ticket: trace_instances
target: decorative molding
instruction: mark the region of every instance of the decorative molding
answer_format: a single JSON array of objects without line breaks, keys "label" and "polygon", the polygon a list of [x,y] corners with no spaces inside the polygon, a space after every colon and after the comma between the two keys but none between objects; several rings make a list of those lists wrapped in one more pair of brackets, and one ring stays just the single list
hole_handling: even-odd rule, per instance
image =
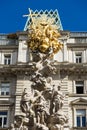
[{"label": "decorative molding", "polygon": [[72,103],[69,104],[74,105],[87,105],[87,100],[83,98],[79,98],[77,99],[76,99],[70,102]]}]

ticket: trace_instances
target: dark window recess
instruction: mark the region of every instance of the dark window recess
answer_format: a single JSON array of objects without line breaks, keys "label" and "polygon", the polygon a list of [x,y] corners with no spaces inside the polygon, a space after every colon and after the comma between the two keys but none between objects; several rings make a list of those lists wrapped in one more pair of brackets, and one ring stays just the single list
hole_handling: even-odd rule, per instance
[{"label": "dark window recess", "polygon": [[11,54],[6,54],[8,55],[4,55],[4,64],[7,65],[11,64]]},{"label": "dark window recess", "polygon": [[76,87],[76,93],[79,94],[83,94],[84,93],[83,88],[84,87]]},{"label": "dark window recess", "polygon": [[76,94],[84,94],[84,81],[77,81],[75,82],[76,86]]},{"label": "dark window recess", "polygon": [[0,127],[2,127],[2,118],[0,116]]},{"label": "dark window recess", "polygon": [[77,63],[82,63],[82,53],[77,53],[75,54],[76,62]]}]

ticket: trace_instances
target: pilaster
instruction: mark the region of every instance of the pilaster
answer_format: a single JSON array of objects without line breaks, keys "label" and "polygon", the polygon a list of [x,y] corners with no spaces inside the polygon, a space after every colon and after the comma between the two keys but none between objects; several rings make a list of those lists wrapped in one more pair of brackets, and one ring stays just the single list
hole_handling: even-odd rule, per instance
[{"label": "pilaster", "polygon": [[66,44],[67,40],[64,40],[63,45],[64,43],[63,52],[63,61],[66,62],[68,61],[68,56],[67,49],[67,45]]},{"label": "pilaster", "polygon": [[66,114],[68,114],[68,105],[69,107],[68,102],[68,75],[65,75],[62,80],[61,85],[61,91],[65,94],[64,103],[63,109]]},{"label": "pilaster", "polygon": [[23,82],[23,76],[19,75],[17,77],[16,89],[16,93],[15,96],[16,94],[15,103],[15,115],[19,115],[21,113],[20,106],[21,97],[23,90],[24,85]]},{"label": "pilaster", "polygon": [[23,33],[22,35],[22,33],[18,33],[19,39],[17,40],[19,40],[18,53],[18,63],[23,62],[21,63],[25,63],[28,62],[29,58],[28,55],[29,57],[28,51],[28,47],[26,42],[27,40],[27,33]]}]

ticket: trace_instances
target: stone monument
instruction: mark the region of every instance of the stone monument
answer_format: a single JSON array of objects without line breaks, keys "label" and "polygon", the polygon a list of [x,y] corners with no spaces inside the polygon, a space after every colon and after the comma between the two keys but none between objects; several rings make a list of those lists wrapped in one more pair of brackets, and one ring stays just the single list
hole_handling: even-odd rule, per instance
[{"label": "stone monument", "polygon": [[54,74],[56,74],[57,70],[56,69],[51,63],[51,61],[54,55],[61,49],[63,45],[60,41],[61,35],[59,31],[58,30],[58,25],[57,27],[54,23],[54,19],[50,18],[45,15],[38,16],[36,19],[35,14],[32,14],[31,9],[29,15],[31,19],[31,23],[29,26],[27,44],[28,46],[31,51],[32,57],[33,58],[32,63],[33,72],[30,78],[31,82],[32,82],[31,87],[33,91],[30,93],[32,93],[31,96],[28,92],[27,88],[25,88],[22,94],[20,105],[21,111],[25,114],[15,116],[15,121],[13,125],[12,123],[11,130],[57,130],[64,130],[64,124],[67,123],[68,119],[66,115],[65,116],[62,109],[63,105],[64,97],[61,91],[60,92],[61,85],[55,86],[55,84],[52,85],[52,77],[49,75]]}]

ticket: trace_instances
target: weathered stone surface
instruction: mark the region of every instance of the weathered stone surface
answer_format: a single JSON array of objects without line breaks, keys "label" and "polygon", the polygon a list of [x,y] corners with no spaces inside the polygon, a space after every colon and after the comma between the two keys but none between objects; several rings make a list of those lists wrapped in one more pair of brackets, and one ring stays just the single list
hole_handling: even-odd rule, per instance
[{"label": "weathered stone surface", "polygon": [[[51,75],[56,74],[57,70],[56,70],[55,66],[52,66],[50,58],[61,49],[62,45],[58,40],[58,39],[60,36],[59,32],[58,32],[56,27],[50,20],[51,25],[48,24],[48,21],[44,21],[44,20],[48,20],[46,16],[45,16],[43,21],[39,21],[38,25],[32,21],[30,28],[32,31],[29,32],[28,46],[29,46],[32,52],[33,61],[31,64],[33,71],[31,72],[30,79],[31,83],[32,81],[30,88],[31,86],[31,92],[26,88],[25,87],[21,98],[20,105],[21,111],[25,114],[23,115],[16,115],[15,118],[15,122],[13,126],[12,124],[11,130],[17,128],[20,130],[45,130],[62,130],[65,123],[67,123],[68,119],[67,118],[64,114],[62,108],[63,106],[64,96],[60,90],[62,86],[58,85],[52,84],[52,80]],[[38,34],[37,33],[40,33],[40,35]],[[33,31],[36,31],[36,34],[35,32]],[[32,25],[35,24],[34,26]],[[39,29],[38,27],[39,24]]]}]

